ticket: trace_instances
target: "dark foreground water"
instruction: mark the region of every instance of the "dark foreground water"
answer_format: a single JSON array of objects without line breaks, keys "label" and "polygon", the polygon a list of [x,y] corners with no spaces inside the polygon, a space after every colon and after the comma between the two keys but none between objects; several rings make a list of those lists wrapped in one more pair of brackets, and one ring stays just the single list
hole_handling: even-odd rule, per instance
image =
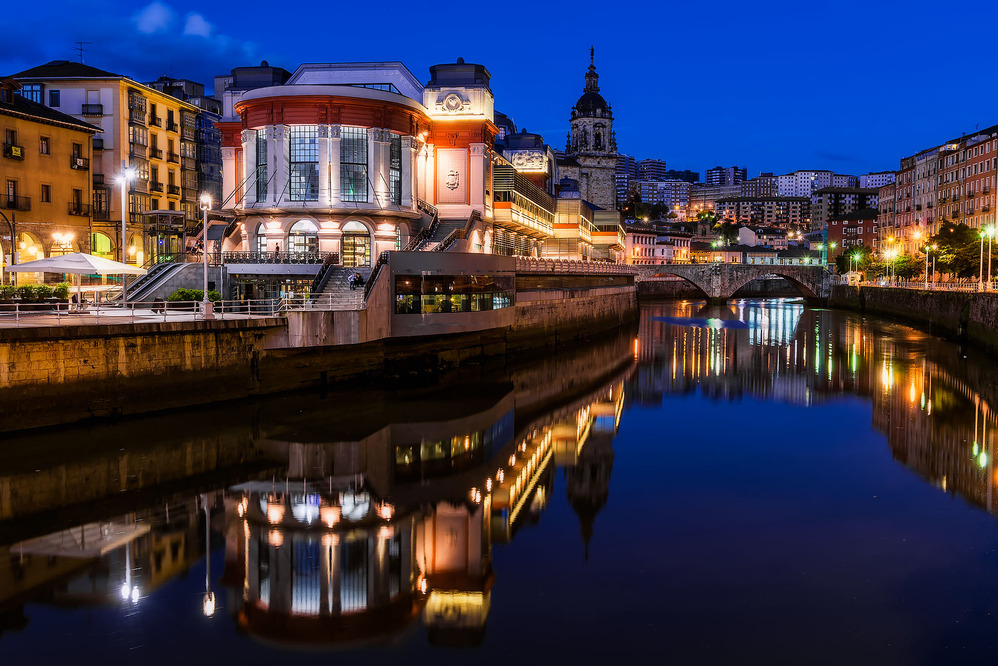
[{"label": "dark foreground water", "polygon": [[704,309],[702,302],[645,306],[638,329],[503,368],[474,369],[438,387],[294,396],[0,440],[0,664],[400,663],[487,664],[633,663],[940,664],[994,662],[998,637],[998,524],[995,520],[995,365],[905,326],[785,301],[757,301]]}]

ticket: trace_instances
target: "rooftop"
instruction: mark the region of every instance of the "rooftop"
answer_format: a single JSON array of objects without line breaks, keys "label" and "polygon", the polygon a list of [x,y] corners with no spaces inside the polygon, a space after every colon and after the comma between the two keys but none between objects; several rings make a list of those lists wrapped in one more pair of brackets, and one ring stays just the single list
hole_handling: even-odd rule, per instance
[{"label": "rooftop", "polygon": [[81,63],[65,60],[55,60],[47,63],[21,72],[13,75],[14,78],[23,79],[82,78],[129,78]]},{"label": "rooftop", "polygon": [[[103,131],[102,129],[78,119],[22,97],[14,93],[11,102],[0,102],[0,114],[67,126],[83,131],[94,133]],[[0,81],[0,86],[17,88],[17,84],[10,79]]]}]

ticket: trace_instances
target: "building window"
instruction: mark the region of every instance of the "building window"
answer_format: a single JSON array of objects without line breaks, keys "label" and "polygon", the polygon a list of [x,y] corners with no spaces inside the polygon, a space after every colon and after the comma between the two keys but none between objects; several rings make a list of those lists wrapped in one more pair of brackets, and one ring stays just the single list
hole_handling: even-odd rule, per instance
[{"label": "building window", "polygon": [[401,137],[397,135],[393,135],[390,144],[389,177],[390,193],[390,199],[393,204],[400,206],[402,197],[401,176],[402,150]]},{"label": "building window", "polygon": [[46,155],[50,154],[50,142],[49,137],[43,136],[40,139],[39,149],[40,153]]},{"label": "building window", "polygon": [[268,177],[267,149],[266,130],[258,130],[256,133],[256,159],[257,163],[256,186],[256,197],[257,201],[267,201]]},{"label": "building window", "polygon": [[341,200],[348,202],[368,202],[367,171],[367,132],[364,128],[343,127],[341,131],[341,144],[340,165],[341,183]]},{"label": "building window", "polygon": [[24,98],[40,104],[42,103],[42,84],[24,84],[19,94]]},{"label": "building window", "polygon": [[254,249],[258,252],[267,252],[267,238],[265,232],[265,228],[263,223],[259,223],[256,228],[255,233],[255,244]]},{"label": "building window", "polygon": [[318,229],[314,223],[309,220],[299,220],[293,225],[289,231],[288,242],[288,251],[299,253],[318,253]]},{"label": "building window", "polygon": [[49,106],[57,109],[60,105],[60,90],[49,90]]},{"label": "building window", "polygon": [[289,130],[290,137],[289,146],[290,178],[289,197],[290,201],[318,201],[318,167],[317,126],[291,126]]},{"label": "building window", "polygon": [[40,200],[44,203],[50,203],[51,201],[50,185],[46,184],[42,184],[41,187]]}]

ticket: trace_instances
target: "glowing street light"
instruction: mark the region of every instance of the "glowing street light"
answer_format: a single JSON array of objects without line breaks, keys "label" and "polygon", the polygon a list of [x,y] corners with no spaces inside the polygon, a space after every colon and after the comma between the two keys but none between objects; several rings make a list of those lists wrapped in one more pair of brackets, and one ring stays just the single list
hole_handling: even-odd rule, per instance
[{"label": "glowing street light", "polygon": [[[128,217],[127,202],[127,197],[128,183],[134,180],[137,177],[136,170],[127,167],[124,160],[122,163],[122,170],[115,180],[119,184],[121,192],[121,228],[120,251],[120,259],[121,263],[127,263],[126,246],[126,242],[127,234],[126,225]],[[127,302],[127,284],[125,276],[122,276],[122,302]]]},{"label": "glowing street light", "polygon": [[200,197],[199,205],[200,209],[203,213],[202,242],[203,256],[203,288],[202,311],[202,318],[206,320],[214,319],[208,294],[208,214],[212,205],[212,199],[209,193],[203,193]]}]

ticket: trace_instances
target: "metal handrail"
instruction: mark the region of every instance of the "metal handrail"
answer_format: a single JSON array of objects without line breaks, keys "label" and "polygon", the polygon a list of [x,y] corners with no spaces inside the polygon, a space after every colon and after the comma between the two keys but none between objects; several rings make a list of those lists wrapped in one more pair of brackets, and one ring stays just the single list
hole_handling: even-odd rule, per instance
[{"label": "metal handrail", "polygon": [[366,303],[375,283],[380,275],[382,268],[389,263],[389,251],[383,251],[379,256],[364,286],[363,300]]},{"label": "metal handrail", "polygon": [[555,259],[539,259],[517,256],[515,266],[516,273],[544,273],[614,275],[633,275],[637,272],[633,266],[600,261],[567,260]]},{"label": "metal handrail", "polygon": [[[152,301],[132,302],[122,304],[61,302],[57,303],[0,303],[0,328],[12,325],[16,327],[27,327],[105,324],[131,324],[164,321],[188,321],[205,320],[202,301],[172,301],[156,299]],[[272,299],[226,300],[213,302],[212,314],[215,319],[246,319],[280,317],[288,310],[287,299],[273,298]]]}]

